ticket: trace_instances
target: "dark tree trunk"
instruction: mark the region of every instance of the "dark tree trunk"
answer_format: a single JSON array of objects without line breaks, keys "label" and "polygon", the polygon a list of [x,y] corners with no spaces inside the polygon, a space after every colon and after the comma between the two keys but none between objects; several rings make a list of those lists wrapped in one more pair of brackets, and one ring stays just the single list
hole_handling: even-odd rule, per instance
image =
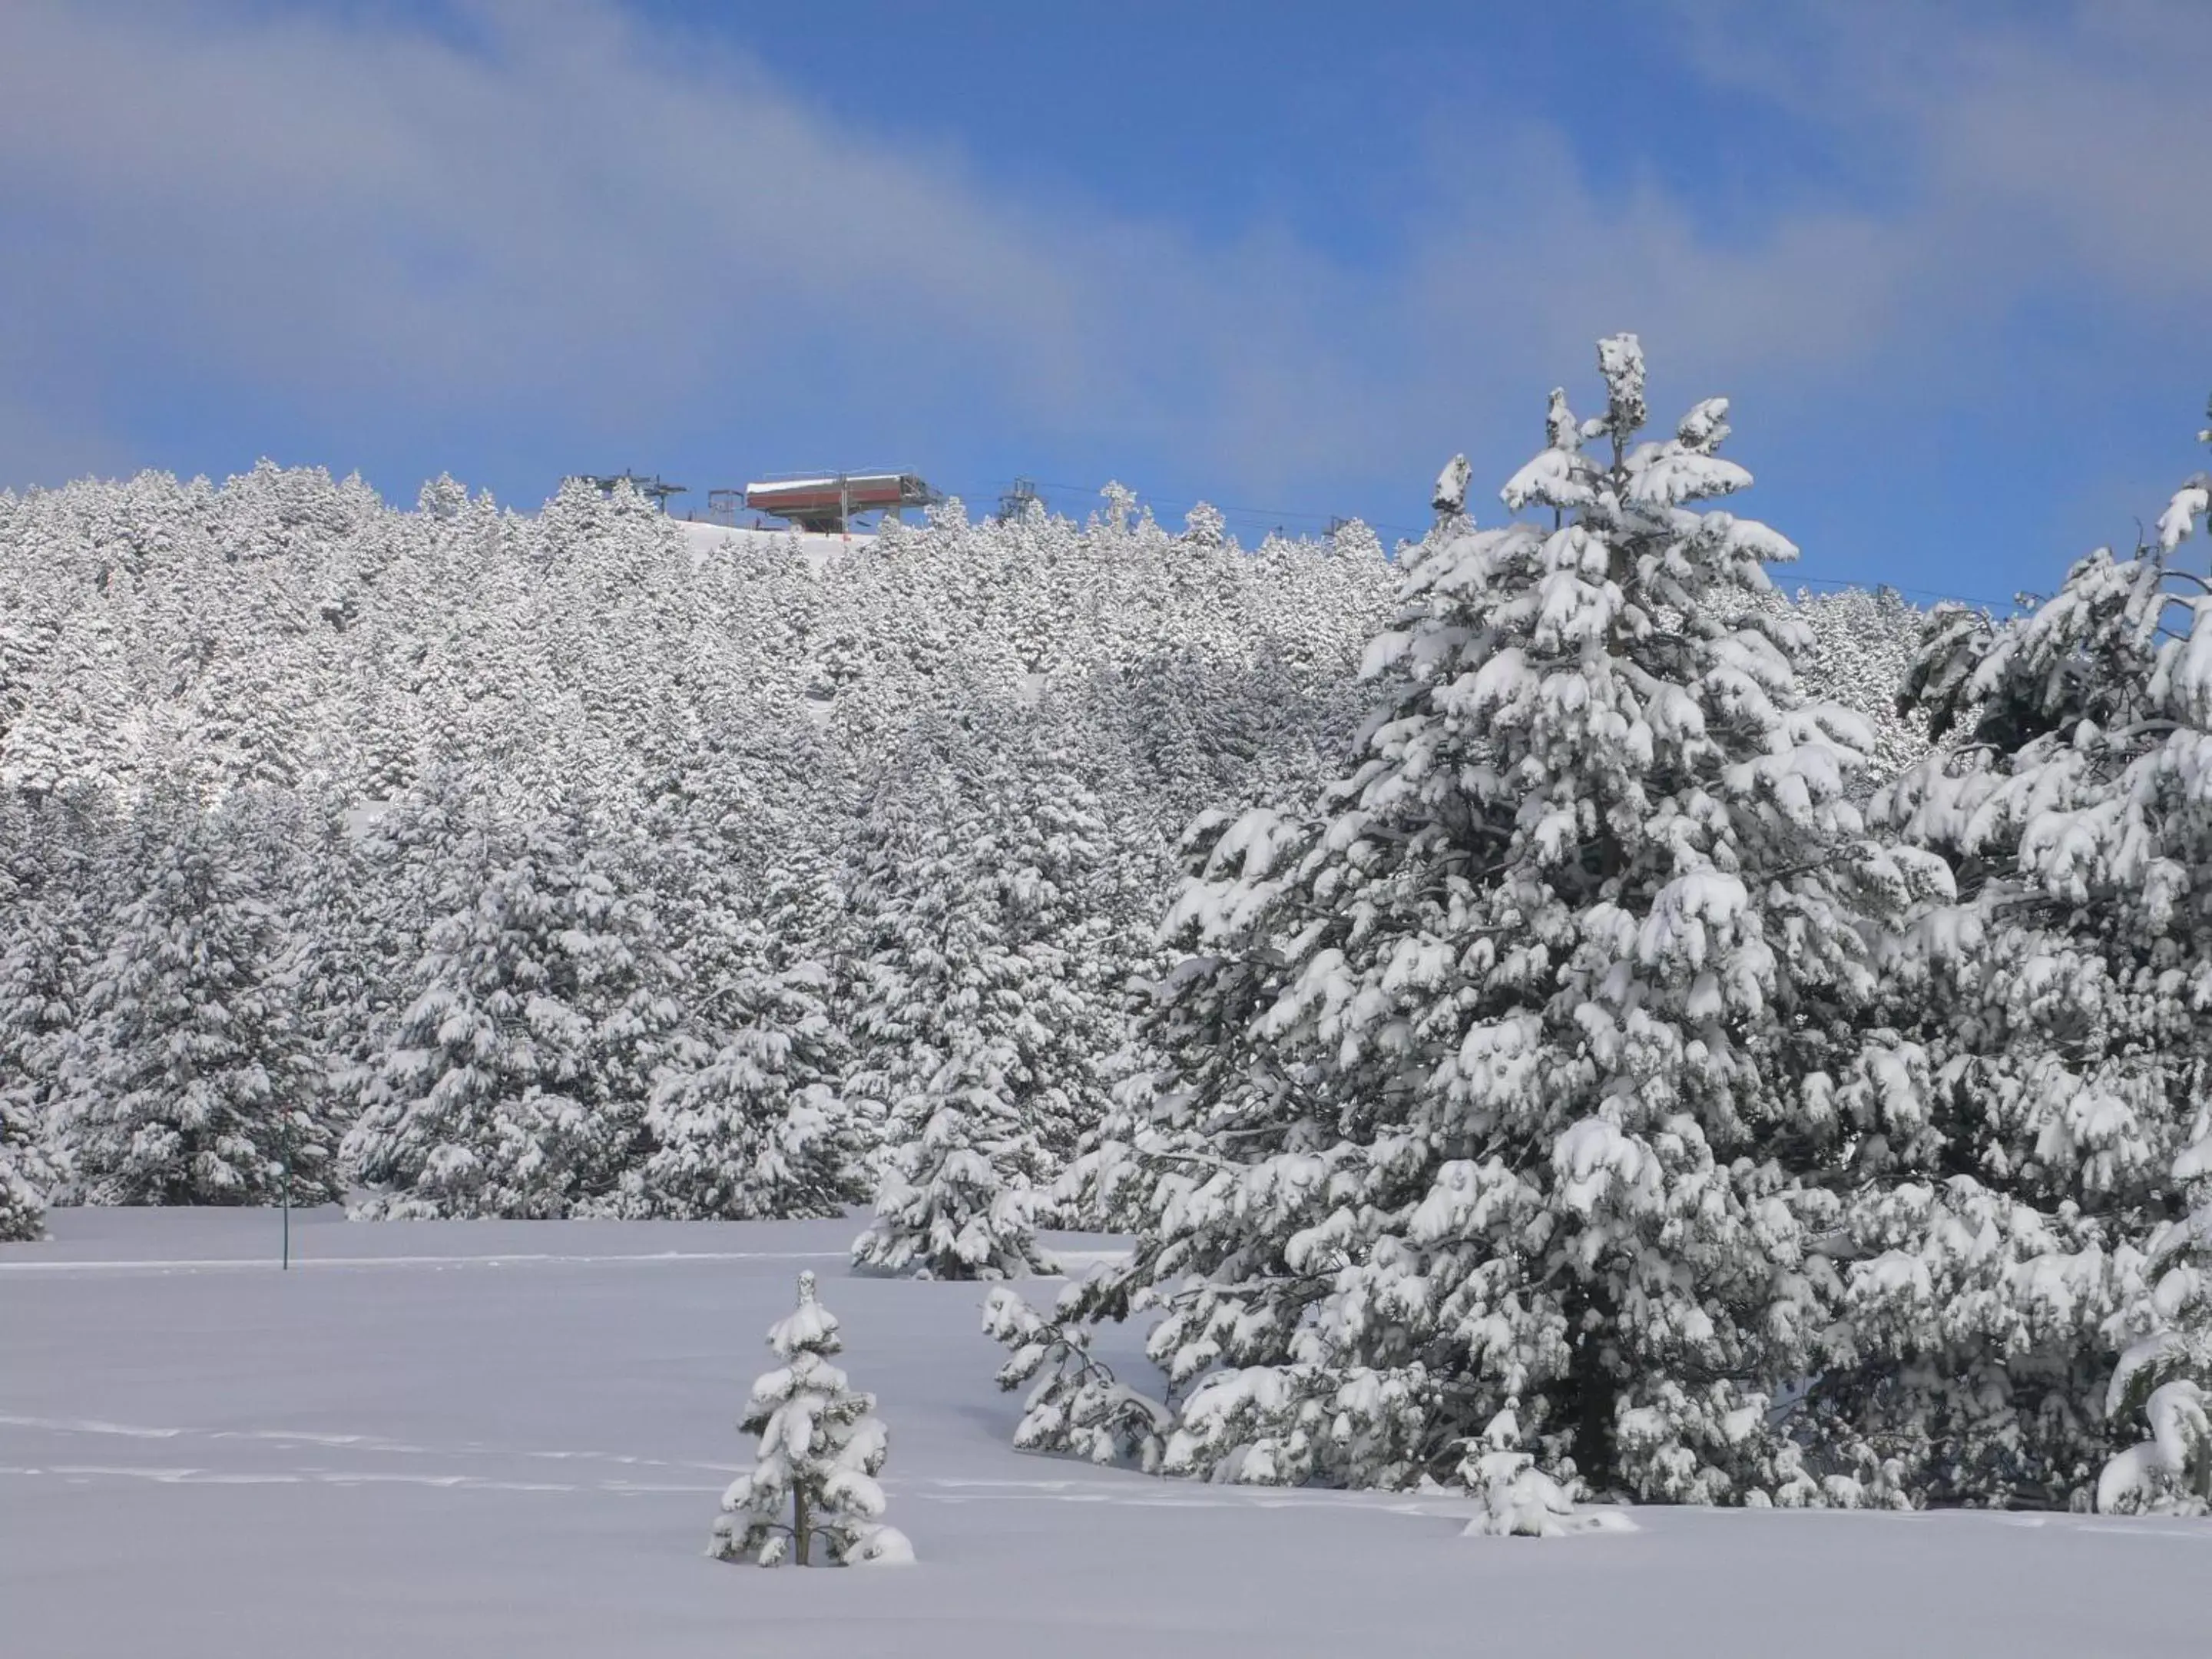
[{"label": "dark tree trunk", "polygon": [[1610,1364],[1614,1322],[1608,1299],[1599,1291],[1586,1290],[1569,1299],[1567,1310],[1573,1327],[1570,1337],[1572,1346],[1568,1380],[1571,1404],[1569,1415],[1574,1435],[1573,1454],[1577,1471],[1593,1494],[1610,1491],[1617,1483],[1615,1422],[1619,1383]]}]

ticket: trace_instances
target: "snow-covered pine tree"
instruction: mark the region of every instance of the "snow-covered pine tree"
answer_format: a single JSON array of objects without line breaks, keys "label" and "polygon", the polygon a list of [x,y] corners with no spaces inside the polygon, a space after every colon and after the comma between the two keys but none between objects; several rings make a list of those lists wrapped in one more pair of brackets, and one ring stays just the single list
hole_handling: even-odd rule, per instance
[{"label": "snow-covered pine tree", "polygon": [[[2102,1405],[2111,1427],[2124,1431],[2139,1424],[2150,1429],[2151,1438],[2112,1455],[2097,1475],[2094,1506],[2104,1513],[2203,1514],[2212,1510],[2212,1208],[2203,1208],[2158,1231],[2147,1254],[2148,1307],[2130,1313],[2148,1313],[2152,1328],[2124,1353],[2112,1376]],[[2123,1329],[2137,1322],[2124,1316],[2114,1322]]]},{"label": "snow-covered pine tree", "polygon": [[1808,695],[1845,708],[1866,720],[1875,742],[1856,784],[1863,796],[1887,786],[1930,752],[1926,717],[1917,708],[1900,708],[1898,696],[1917,655],[1927,616],[1891,588],[1871,590],[1848,588],[1817,593],[1802,591],[1788,602],[1808,628],[1812,647],[1802,666],[1801,679]]},{"label": "snow-covered pine tree", "polygon": [[[847,1162],[837,1180],[841,1189],[863,1200],[873,1195],[881,1160],[883,1130],[880,1100],[847,1095],[841,1086],[854,1061],[851,1030],[860,972],[849,945],[851,921],[830,837],[850,833],[849,817],[809,832],[799,825],[766,872],[762,905],[766,964],[780,982],[790,983],[796,1010],[817,1009],[834,1042],[836,1069],[818,1078],[836,1095],[836,1141]],[[820,1051],[826,1065],[830,1049]]]},{"label": "snow-covered pine tree", "polygon": [[91,902],[97,869],[115,851],[117,838],[112,805],[104,793],[79,789],[52,795],[0,793],[0,1237],[35,1237],[42,1232],[46,1204],[67,1172],[55,1158],[64,1106],[81,1045],[79,1002],[94,949]]},{"label": "snow-covered pine tree", "polygon": [[[794,811],[796,791],[765,788],[750,757],[719,748],[665,760],[641,783],[655,793],[642,821],[656,902],[683,981],[685,1018],[655,1079],[645,1122],[653,1150],[627,1178],[631,1207],[657,1216],[742,1218],[836,1215],[868,1190],[860,1180],[864,1138],[839,1092],[848,1048],[832,1012],[834,975],[813,953],[827,949],[835,893],[825,891],[827,867]],[[777,844],[790,863],[763,871],[763,842]]]},{"label": "snow-covered pine tree", "polygon": [[1468,1527],[1468,1533],[1478,1535],[1551,1537],[1563,1535],[1573,1510],[1575,1481],[1557,1481],[1537,1467],[1535,1455],[1526,1449],[1519,1421],[1517,1400],[1510,1397],[1478,1439],[1470,1443],[1458,1471],[1460,1480],[1484,1500],[1484,1514]]},{"label": "snow-covered pine tree", "polygon": [[27,1092],[0,1079],[0,1243],[33,1240],[44,1236],[48,1191],[54,1176],[41,1145],[42,1126],[29,1110]]},{"label": "snow-covered pine tree", "polygon": [[1036,1040],[1024,1048],[1023,1109],[1044,1146],[1048,1180],[1103,1117],[1108,1105],[1103,1068],[1127,1042],[1127,983],[1150,958],[1149,929],[1139,924],[1131,890],[1139,866],[1123,855],[1096,792],[1084,775],[1074,734],[1057,699],[1047,697],[1027,721],[998,732],[983,790],[990,846],[976,848],[984,878],[975,896],[996,896],[1005,941],[1026,963]]},{"label": "snow-covered pine tree", "polygon": [[817,1540],[826,1547],[830,1565],[904,1564],[915,1559],[911,1543],[901,1531],[879,1521],[886,1504],[877,1479],[888,1450],[888,1436],[872,1395],[850,1389],[845,1373],[829,1360],[842,1348],[838,1320],[819,1302],[813,1273],[799,1273],[797,1310],[771,1326],[767,1340],[780,1364],[754,1382],[740,1429],[759,1437],[757,1462],[726,1489],[709,1553],[720,1559],[813,1565]]},{"label": "snow-covered pine tree", "polygon": [[359,930],[368,998],[350,1046],[363,1052],[370,1032],[398,1006],[398,986],[417,966],[428,928],[438,915],[439,894],[453,849],[489,808],[487,778],[464,768],[438,765],[390,801],[374,802],[356,815],[352,860],[361,876],[352,921]]},{"label": "snow-covered pine tree", "polygon": [[128,700],[124,650],[116,637],[114,601],[104,591],[70,615],[21,692],[22,708],[0,736],[0,785],[45,794],[79,785],[112,784],[125,764],[123,739]]},{"label": "snow-covered pine tree", "polygon": [[1766,564],[1796,550],[1765,526],[1691,505],[1751,482],[1720,455],[1726,403],[1698,404],[1668,440],[1643,442],[1644,365],[1633,336],[1601,343],[1606,412],[1584,423],[1553,393],[1547,447],[1505,486],[1506,504],[1542,515],[1485,532],[1452,517],[1411,558],[1400,619],[1367,653],[1381,693],[1353,774],[1326,795],[1318,817],[1261,811],[1194,831],[1199,868],[1169,917],[1187,958],[1164,985],[1150,1034],[1166,1066],[1102,1182],[1133,1191],[1139,1234],[1130,1266],[1072,1290],[1054,1316],[1060,1328],[1158,1310],[1146,1346],[1178,1396],[1165,1469],[1248,1481],[1401,1485],[1453,1473],[1462,1444],[1516,1395],[1547,1464],[1606,1490],[1677,1500],[1796,1501],[1814,1496],[1772,1408],[1809,1365],[1833,1283],[1816,1249],[1838,1207],[1814,1182],[1836,1160],[1840,1127],[1817,1078],[1846,1062],[1886,912],[1902,904],[1910,874],[1863,835],[1845,782],[1867,739],[1863,722],[1798,699],[1799,625],[1762,607]]},{"label": "snow-covered pine tree", "polygon": [[860,1161],[853,1121],[838,1087],[847,1060],[847,1044],[829,1017],[829,973],[817,963],[801,962],[779,971],[769,966],[764,942],[753,960],[731,971],[702,1012],[715,1036],[686,1036],[659,1076],[646,1117],[654,1148],[638,1173],[639,1207],[655,1215],[738,1219],[836,1216],[863,1193],[857,1185]]},{"label": "snow-covered pine tree", "polygon": [[[833,1000],[843,995],[843,940],[848,917],[830,852],[823,836],[794,836],[768,864],[763,879],[760,914],[767,964],[776,972],[787,971],[811,964],[825,971],[831,980]],[[842,832],[847,826],[842,821],[831,827]]]},{"label": "snow-covered pine tree", "polygon": [[83,998],[84,1035],[62,1117],[68,1164],[92,1201],[110,1204],[272,1204],[285,1194],[300,1205],[336,1201],[341,1195],[319,1057],[296,1015],[292,947],[278,910],[264,896],[274,884],[246,800],[212,811],[167,792],[151,796],[135,814],[125,854],[137,895],[122,907],[104,957],[91,969]]},{"label": "snow-covered pine tree", "polygon": [[644,1118],[652,1079],[681,1015],[650,901],[635,885],[639,852],[572,802],[518,823],[483,799],[464,796],[434,815],[442,844],[418,849],[435,875],[431,921],[398,1006],[379,1023],[362,1086],[361,1114],[346,1137],[346,1158],[360,1180],[378,1189],[361,1213],[396,1218],[484,1216],[549,1218],[632,1208],[635,1187],[624,1178],[646,1153]]},{"label": "snow-covered pine tree", "polygon": [[[53,1004],[42,990],[18,986],[18,936],[27,927],[32,905],[10,872],[0,871],[0,935],[7,949],[0,957],[0,1243],[31,1240],[43,1237],[48,1191],[54,1176],[43,1151],[44,1117],[33,1066],[38,1060],[39,1029]],[[0,801],[0,830],[18,831],[19,803],[12,799]]]},{"label": "snow-covered pine tree", "polygon": [[1147,794],[1164,834],[1171,838],[1203,807],[1218,801],[1231,785],[1234,766],[1216,750],[1212,726],[1226,688],[1215,684],[1216,673],[1193,651],[1161,654],[1134,663],[1121,677],[1121,719],[1131,736],[1133,752],[1143,769]]},{"label": "snow-covered pine tree", "polygon": [[1033,1237],[1039,1189],[1052,1167],[1031,1097],[1032,1059],[1048,1046],[1048,1034],[1036,1013],[1043,990],[1033,965],[1007,939],[993,840],[972,795],[984,768],[957,732],[939,732],[949,758],[945,769],[895,780],[879,801],[854,902],[865,932],[864,980],[854,1016],[854,1066],[845,1091],[854,1100],[881,1103],[884,1156],[873,1223],[854,1243],[854,1264],[865,1272],[996,1279],[1048,1267]]},{"label": "snow-covered pine tree", "polygon": [[[2182,557],[2209,494],[2201,473],[2176,495],[2148,544],[2123,558],[2101,549],[2074,565],[2057,594],[2001,624],[1958,607],[1936,612],[1906,690],[1945,744],[1874,805],[1907,842],[1942,853],[1956,872],[1957,896],[1918,915],[1890,968],[1890,1024],[1838,1085],[1837,1109],[1853,1132],[1843,1253],[1851,1257],[1844,1316],[1830,1331],[1809,1405],[1838,1468],[1887,1501],[2058,1505],[2085,1500],[2148,1395],[2185,1373],[2189,1341],[2158,1346],[2199,1304],[2185,1233],[2168,1223],[2212,1196],[2206,1095],[2212,1060],[2203,1012],[2212,974],[2212,614],[2203,571]],[[2114,1352],[2149,1338],[2115,1383],[2107,1417],[2105,1380]]]},{"label": "snow-covered pine tree", "polygon": [[348,811],[336,797],[301,798],[290,822],[289,875],[281,895],[296,957],[295,984],[297,1012],[333,1084],[334,1109],[343,1110],[351,1099],[341,1079],[359,1068],[380,994],[380,926],[376,906],[386,896],[373,890],[379,871],[349,827]]}]

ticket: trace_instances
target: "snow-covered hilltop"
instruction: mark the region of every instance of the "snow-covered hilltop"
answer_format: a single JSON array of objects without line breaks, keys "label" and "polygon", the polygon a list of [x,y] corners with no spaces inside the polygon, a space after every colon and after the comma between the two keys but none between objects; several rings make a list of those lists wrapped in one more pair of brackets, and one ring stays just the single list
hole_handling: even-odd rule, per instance
[{"label": "snow-covered hilltop", "polygon": [[[1338,747],[1364,706],[1349,675],[1389,606],[1398,577],[1371,534],[1354,524],[1326,542],[1279,540],[1240,550],[1207,508],[1172,534],[1116,489],[1087,526],[1045,516],[969,524],[956,504],[927,525],[848,538],[726,528],[666,518],[625,491],[611,499],[579,483],[529,516],[503,510],[441,478],[409,510],[387,505],[359,481],[264,465],[221,486],[157,475],[0,496],[0,786],[39,793],[105,784],[131,796],[176,783],[204,797],[260,785],[354,803],[392,798],[447,759],[485,765],[529,793],[580,776],[598,792],[653,787],[652,765],[674,747],[697,769],[788,723],[795,699],[858,772],[880,764],[918,710],[1053,696],[1093,750],[1123,747],[1172,834],[1197,809],[1271,793],[1283,766],[1316,771],[1304,750]],[[1918,618],[1892,598],[1812,596],[1820,690],[1870,714],[1888,706]]]}]

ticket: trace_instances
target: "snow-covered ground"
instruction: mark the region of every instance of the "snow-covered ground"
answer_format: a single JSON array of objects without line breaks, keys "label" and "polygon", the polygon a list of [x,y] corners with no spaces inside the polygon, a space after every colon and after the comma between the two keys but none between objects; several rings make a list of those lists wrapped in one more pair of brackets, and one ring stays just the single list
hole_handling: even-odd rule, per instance
[{"label": "snow-covered ground", "polygon": [[752,550],[765,549],[773,552],[796,552],[805,560],[809,568],[818,573],[828,561],[848,550],[872,544],[876,538],[872,532],[855,532],[848,535],[805,532],[781,528],[729,527],[702,521],[672,519],[690,548],[695,564],[720,552],[735,549]]},{"label": "snow-covered ground", "polygon": [[[854,1224],[347,1224],[327,1212],[295,1218],[296,1272],[276,1270],[276,1218],[263,1212],[60,1211],[50,1243],[0,1247],[0,1652],[31,1659],[133,1655],[500,1656],[938,1656],[1548,1655],[2174,1655],[2203,1650],[2212,1523],[2058,1516],[1635,1511],[1635,1530],[1544,1542],[1462,1537],[1471,1506],[1454,1499],[1197,1486],[1024,1456],[1007,1446],[1017,1402],[990,1385],[1000,1352],[978,1331],[979,1286],[848,1279],[842,1263]],[[798,1270],[809,1266],[844,1325],[853,1381],[878,1393],[892,1435],[888,1517],[915,1538],[920,1566],[867,1571],[764,1571],[712,1562],[703,1553],[720,1491],[748,1453],[732,1423]]]}]

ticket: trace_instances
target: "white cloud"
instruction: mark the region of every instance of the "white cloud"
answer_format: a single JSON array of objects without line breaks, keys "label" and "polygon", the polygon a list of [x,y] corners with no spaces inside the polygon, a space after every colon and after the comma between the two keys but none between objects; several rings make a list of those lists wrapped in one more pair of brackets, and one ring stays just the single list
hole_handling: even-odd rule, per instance
[{"label": "white cloud", "polygon": [[[1067,296],[1051,261],[992,221],[962,187],[842,140],[764,84],[678,77],[647,62],[618,15],[593,4],[489,9],[489,50],[481,54],[397,28],[262,21],[183,6],[119,12],[23,0],[0,19],[0,155],[43,199],[43,258],[68,260],[88,277],[86,297],[174,345],[253,357],[258,373],[461,388],[495,374],[526,386],[603,374],[642,392],[678,382],[717,349],[773,358],[794,329],[1006,325],[1045,338],[1065,337]],[[876,303],[894,293],[898,318],[877,320]]]},{"label": "white cloud", "polygon": [[1895,240],[1911,251],[1916,280],[1936,297],[2007,296],[2026,287],[2075,276],[2094,278],[2111,301],[2160,304],[2212,293],[2212,217],[2201,210],[2212,138],[2212,103],[2203,96],[2203,64],[2212,53],[2212,9],[2197,0],[2083,0],[2039,13],[1990,5],[1872,9],[1844,0],[1809,0],[1783,10],[1790,27],[1772,30],[1776,10],[1736,0],[1680,0],[1696,64],[1711,78],[1826,128],[1836,149],[1901,156],[1897,188],[1907,206],[1892,216]]},{"label": "white cloud", "polygon": [[1435,210],[1397,270],[1355,269],[1276,234],[1229,243],[1095,211],[1010,207],[957,154],[907,155],[840,127],[738,55],[673,64],[607,0],[484,0],[466,44],[370,14],[340,21],[226,6],[9,1],[0,10],[0,210],[25,228],[0,264],[0,397],[20,406],[70,374],[105,388],[106,421],[125,428],[143,366],[247,384],[270,401],[385,399],[448,416],[529,404],[574,407],[579,425],[617,431],[665,404],[764,398],[828,362],[856,394],[977,405],[1109,454],[1118,437],[1171,446],[1231,488],[1259,492],[1304,473],[1431,468],[1435,451],[1535,429],[1543,386],[1584,370],[1595,332],[1638,327],[1685,397],[1788,380],[1847,380],[2008,303],[2065,261],[2116,304],[2202,306],[2212,284],[2212,223],[2190,203],[2212,135],[2182,91],[2212,22],[2197,7],[2098,6],[2059,29],[1992,31],[1918,15],[1906,28],[1818,6],[1797,13],[1799,52],[1760,56],[1756,15],[1693,7],[1712,81],[1894,149],[1910,172],[1884,201],[1811,195],[1724,239],[1667,188],[1595,189],[1556,126],[1526,122],[1462,130],[1443,157]]}]

